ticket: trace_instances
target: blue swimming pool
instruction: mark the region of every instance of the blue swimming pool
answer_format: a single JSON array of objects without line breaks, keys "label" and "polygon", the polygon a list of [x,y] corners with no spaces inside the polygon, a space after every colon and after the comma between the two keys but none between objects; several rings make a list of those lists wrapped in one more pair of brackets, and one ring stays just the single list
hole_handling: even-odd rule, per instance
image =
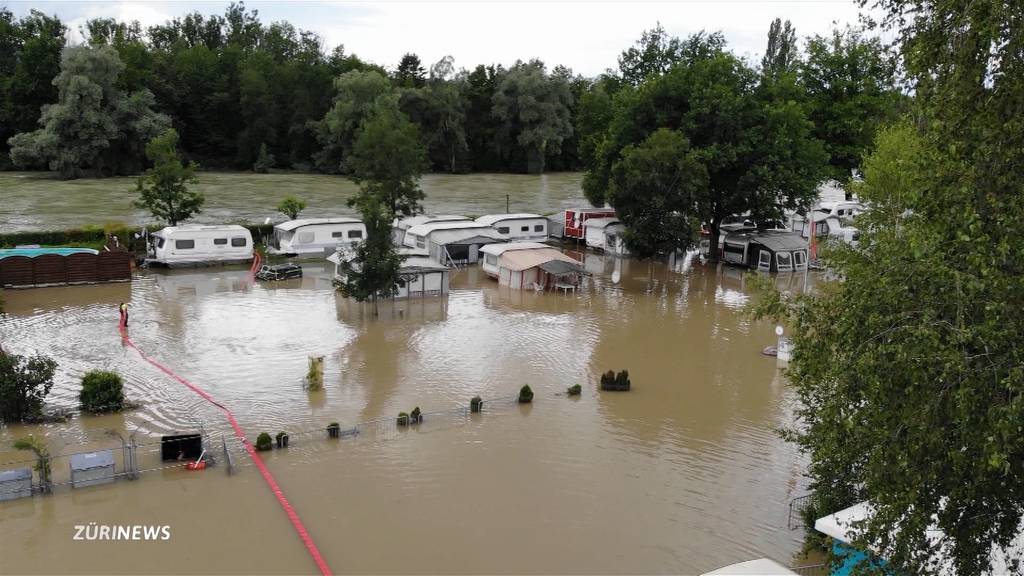
[{"label": "blue swimming pool", "polygon": [[97,250],[86,248],[69,248],[26,248],[0,249],[0,259],[12,256],[22,256],[33,257],[48,254],[54,254],[64,256],[79,253],[93,254],[94,255],[98,254]]}]

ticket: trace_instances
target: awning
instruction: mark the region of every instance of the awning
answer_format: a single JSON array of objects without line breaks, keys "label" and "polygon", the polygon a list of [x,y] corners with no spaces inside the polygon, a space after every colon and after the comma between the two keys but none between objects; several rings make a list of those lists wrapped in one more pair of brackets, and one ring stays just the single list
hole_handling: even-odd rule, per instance
[{"label": "awning", "polygon": [[559,260],[554,260],[540,264],[539,267],[546,272],[557,275],[562,274],[575,273],[586,274],[585,270],[582,266],[575,264]]},{"label": "awning", "polygon": [[499,262],[501,267],[507,268],[513,271],[520,271],[539,266],[546,263],[559,261],[580,266],[579,262],[553,248],[542,248],[538,249],[507,251],[500,256]]}]

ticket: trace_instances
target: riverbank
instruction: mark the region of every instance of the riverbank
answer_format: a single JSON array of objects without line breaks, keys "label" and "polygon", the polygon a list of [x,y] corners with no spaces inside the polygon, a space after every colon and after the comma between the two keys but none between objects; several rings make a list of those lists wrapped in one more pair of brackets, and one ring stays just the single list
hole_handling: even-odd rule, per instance
[{"label": "riverbank", "polygon": [[[135,177],[59,181],[46,173],[0,172],[0,188],[3,200],[0,204],[0,221],[3,233],[110,227],[136,227],[154,224],[152,217],[132,204],[138,198],[135,188]],[[286,194],[293,194],[307,201],[304,217],[354,215],[346,203],[358,190],[346,177],[323,174],[295,173],[200,172],[195,189],[204,194],[206,201],[203,211],[193,220],[198,223],[262,223],[268,218],[279,220],[284,217],[276,211],[276,205]],[[582,173],[561,173],[532,175],[476,173],[463,175],[431,174],[422,177],[421,186],[425,193],[424,208],[428,213],[478,215],[506,212],[506,203],[511,212],[553,213],[586,202],[581,189]]]}]

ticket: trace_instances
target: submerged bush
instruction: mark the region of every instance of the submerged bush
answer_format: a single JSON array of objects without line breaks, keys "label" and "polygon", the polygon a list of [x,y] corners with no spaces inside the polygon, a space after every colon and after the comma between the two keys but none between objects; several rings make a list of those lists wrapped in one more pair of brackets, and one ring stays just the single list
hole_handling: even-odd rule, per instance
[{"label": "submerged bush", "polygon": [[276,442],[278,448],[286,448],[288,445],[289,437],[287,433],[283,431],[281,431],[276,434],[275,438]]},{"label": "submerged bush", "polygon": [[579,395],[581,394],[582,388],[580,384],[575,384],[567,389],[567,393],[571,396]]},{"label": "submerged bush", "polygon": [[400,412],[398,416],[397,421],[398,426],[405,426],[409,424],[410,417],[408,413],[404,412]]},{"label": "submerged bush", "polygon": [[617,375],[611,370],[601,375],[601,389],[613,391],[628,391],[631,387],[628,371],[624,370],[620,371]]},{"label": "submerged bush", "polygon": [[82,380],[82,387],[79,397],[83,409],[90,412],[101,412],[121,410],[124,406],[123,382],[120,376],[114,372],[98,370],[94,370],[87,373]]},{"label": "submerged bush", "polygon": [[272,446],[272,438],[268,433],[264,432],[260,433],[256,440],[255,447],[257,451],[266,451],[271,450]]},{"label": "submerged bush", "polygon": [[471,412],[480,412],[482,408],[483,404],[483,400],[480,396],[476,396],[471,399],[470,404]]},{"label": "submerged bush", "polygon": [[317,357],[310,356],[309,359],[307,374],[305,378],[307,389],[311,391],[317,391],[322,389],[323,385],[323,356]]},{"label": "submerged bush", "polygon": [[518,403],[528,403],[532,402],[534,395],[532,390],[529,385],[524,385],[519,392]]},{"label": "submerged bush", "polygon": [[410,414],[410,422],[414,424],[422,422],[422,414],[420,409],[417,405]]}]

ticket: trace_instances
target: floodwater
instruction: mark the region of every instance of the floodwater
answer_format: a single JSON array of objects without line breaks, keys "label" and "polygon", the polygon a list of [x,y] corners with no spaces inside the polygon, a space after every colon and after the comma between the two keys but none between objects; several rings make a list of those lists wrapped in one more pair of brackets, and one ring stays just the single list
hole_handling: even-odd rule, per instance
[{"label": "floodwater", "polygon": [[[89,368],[114,369],[126,377],[127,396],[143,406],[112,416],[76,416],[66,424],[15,426],[0,431],[0,470],[28,456],[9,448],[14,438],[30,433],[45,436],[54,454],[113,447],[120,467],[120,441],[107,430],[138,438],[141,469],[161,466],[154,443],[160,434],[203,430],[217,447],[225,436],[239,468],[229,477],[223,464],[199,473],[173,469],[143,473],[138,480],[77,489],[59,485],[51,496],[0,503],[0,573],[313,573],[316,568],[258,473],[232,439],[223,416],[192,392],[146,363],[122,342],[116,328],[118,302],[130,301],[130,335],[139,346],[231,408],[251,439],[261,432],[291,431],[291,447],[267,454],[268,465],[335,573],[695,573],[764,555],[789,564],[803,536],[786,528],[788,501],[804,492],[803,458],[774,431],[792,422],[795,399],[774,359],[760,355],[775,339],[772,325],[748,320],[742,310],[748,298],[742,274],[735,269],[641,262],[584,254],[592,279],[578,295],[502,289],[474,268],[457,272],[449,297],[382,305],[380,317],[332,292],[326,265],[303,262],[307,277],[274,285],[251,284],[244,270],[142,271],[128,284],[5,291],[7,315],[0,318],[0,343],[14,353],[47,353],[61,364],[49,404],[74,408],[78,378]],[[165,541],[75,541],[75,525],[167,525],[172,538]],[[496,400],[479,415],[457,411],[473,397],[507,398],[528,382],[536,393],[532,406]],[[323,429],[332,420],[346,427],[382,417],[381,432],[329,441]],[[325,390],[308,393],[302,385],[308,355],[325,356]],[[628,393],[600,392],[596,382],[601,372],[626,368],[634,386]],[[389,419],[418,405],[428,414],[425,424],[397,432]],[[67,481],[67,458],[53,460],[55,481]],[[777,279],[782,286],[801,290],[803,276]],[[582,384],[582,397],[566,397],[566,386]]]},{"label": "floodwater", "polygon": [[[155,223],[148,213],[132,206],[138,198],[133,177],[62,181],[47,173],[0,172],[0,222],[4,223],[2,232],[57,230],[112,223],[139,225]],[[357,187],[348,179],[340,176],[298,173],[256,174],[252,173],[200,172],[194,189],[204,194],[206,201],[203,210],[193,221],[199,223],[262,222],[267,218],[277,222],[284,217],[275,210],[284,195],[293,194],[307,201],[306,218],[356,214],[345,202],[357,192]],[[427,213],[475,216],[491,213],[518,212],[554,213],[585,202],[581,187],[582,173],[553,173],[540,175],[494,174],[428,174],[421,179],[421,187],[427,195],[424,204]]]}]

